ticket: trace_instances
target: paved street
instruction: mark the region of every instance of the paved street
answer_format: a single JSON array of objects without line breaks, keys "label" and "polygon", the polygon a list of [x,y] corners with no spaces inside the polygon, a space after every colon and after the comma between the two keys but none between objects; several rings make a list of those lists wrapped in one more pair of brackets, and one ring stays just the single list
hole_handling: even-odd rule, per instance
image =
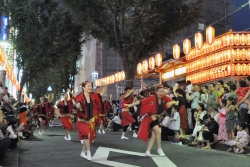
[{"label": "paved street", "polygon": [[[190,148],[186,146],[173,145],[168,142],[162,142],[164,152],[166,153],[166,157],[155,156],[151,158],[145,157],[143,156],[146,148],[146,143],[138,139],[133,139],[132,134],[128,133],[127,137],[132,138],[128,140],[120,140],[120,132],[108,132],[104,135],[98,135],[98,139],[96,139],[91,148],[93,159],[93,161],[88,161],[80,157],[81,148],[82,146],[77,137],[77,132],[75,129],[72,133],[72,141],[66,141],[63,139],[64,135],[63,127],[47,127],[45,130],[45,135],[39,136],[39,139],[31,141],[23,141],[19,151],[19,158],[17,166],[22,167],[91,167],[105,167],[109,166],[120,167],[154,167],[158,166],[163,167],[219,167],[223,166],[232,167],[246,167],[250,165],[250,158],[243,155],[239,155],[222,151],[212,150],[203,150],[194,148]],[[152,154],[156,154],[156,147],[155,145],[151,152]]]}]

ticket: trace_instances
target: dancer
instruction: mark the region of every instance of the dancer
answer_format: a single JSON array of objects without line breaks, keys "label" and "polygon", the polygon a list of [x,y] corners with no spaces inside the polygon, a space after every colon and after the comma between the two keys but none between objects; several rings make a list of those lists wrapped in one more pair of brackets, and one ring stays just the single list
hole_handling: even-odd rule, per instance
[{"label": "dancer", "polygon": [[146,150],[145,156],[151,156],[150,151],[152,147],[155,142],[156,141],[158,148],[157,153],[161,156],[165,156],[164,152],[162,151],[161,144],[161,130],[159,126],[159,121],[158,119],[163,112],[165,109],[165,111],[173,105],[178,105],[178,102],[174,101],[172,101],[169,97],[165,95],[164,88],[161,84],[156,87],[156,94],[149,97],[140,101],[138,101],[134,103],[125,105],[125,106],[130,107],[140,104],[140,110],[138,114],[141,116],[145,115],[141,123],[138,133],[138,138],[142,139],[143,141],[147,142],[149,132],[151,133],[151,137],[149,142],[148,143],[147,152]]},{"label": "dancer", "polygon": [[103,110],[100,110],[99,116],[99,120],[100,126],[98,132],[100,135],[102,131],[103,134],[105,134],[104,125],[107,121],[106,117],[108,112],[111,108],[111,104],[110,104],[112,101],[112,94],[110,94],[110,98],[109,101],[105,101],[103,98],[102,109]]},{"label": "dancer", "polygon": [[39,126],[40,129],[38,134],[40,134],[38,135],[44,134],[44,126],[48,124],[48,115],[47,115],[51,109],[50,107],[51,107],[48,102],[45,102],[45,98],[43,97],[41,97],[40,100],[41,103],[37,105],[36,110],[38,114],[39,122],[40,125]]},{"label": "dancer", "polygon": [[[72,118],[73,104],[73,99],[69,97],[67,93],[66,94],[65,92],[63,101],[59,101],[57,104],[58,109],[59,107],[60,113],[60,119],[62,124],[63,124],[66,134],[64,138],[66,140],[70,141],[71,139],[71,137],[69,131],[73,130],[74,128],[74,126],[72,122]],[[68,91],[69,93],[71,92],[69,91]]]},{"label": "dancer", "polygon": [[133,137],[136,138],[137,138],[137,134],[135,132],[135,124],[136,120],[133,117],[131,112],[128,111],[135,109],[125,106],[131,104],[133,100],[133,96],[132,94],[134,90],[129,87],[126,88],[125,89],[124,96],[122,98],[122,115],[121,126],[123,126],[123,130],[122,134],[121,139],[130,139],[126,137],[125,138],[125,134],[129,126],[129,124],[132,124]]},{"label": "dancer", "polygon": [[84,158],[87,158],[87,160],[91,160],[92,159],[90,149],[90,145],[92,142],[95,137],[96,139],[95,128],[95,120],[98,119],[98,114],[99,110],[101,107],[101,96],[105,94],[107,89],[107,85],[105,84],[104,88],[100,94],[92,92],[92,84],[87,81],[83,83],[82,82],[82,86],[83,92],[82,92],[76,96],[77,117],[78,136],[80,140],[83,140],[83,147],[80,156]]}]

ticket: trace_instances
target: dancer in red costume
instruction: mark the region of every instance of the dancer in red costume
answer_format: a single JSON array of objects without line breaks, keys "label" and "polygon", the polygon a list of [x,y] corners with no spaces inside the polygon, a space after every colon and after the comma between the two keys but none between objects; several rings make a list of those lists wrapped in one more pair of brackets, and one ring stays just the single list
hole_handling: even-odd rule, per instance
[{"label": "dancer in red costume", "polygon": [[111,108],[111,104],[110,104],[112,101],[112,94],[110,94],[110,98],[109,101],[105,101],[103,98],[102,109],[100,111],[99,116],[99,120],[100,126],[98,132],[100,135],[102,131],[103,134],[105,134],[105,130],[104,125],[107,121],[106,117],[108,112]]},{"label": "dancer in red costume", "polygon": [[124,96],[122,98],[122,115],[121,126],[123,126],[123,130],[122,134],[121,139],[130,139],[126,137],[125,138],[125,134],[128,128],[129,124],[132,124],[133,137],[136,138],[137,138],[137,134],[135,132],[135,124],[136,120],[133,118],[132,113],[129,112],[130,108],[125,105],[128,105],[132,103],[133,101],[133,95],[132,95],[134,90],[128,87],[126,88],[125,89]]},{"label": "dancer in red costume", "polygon": [[[73,104],[73,99],[68,97],[68,94],[66,93],[64,94],[64,98],[63,100],[58,102],[57,105],[58,108],[60,112],[60,119],[62,124],[63,124],[66,134],[64,138],[66,140],[71,140],[71,137],[69,131],[73,130],[74,128],[74,126],[72,122],[72,118]],[[68,91],[69,93],[71,92],[69,91]]]},{"label": "dancer in red costume", "polygon": [[90,149],[90,145],[92,142],[95,137],[96,139],[95,128],[95,120],[98,119],[98,114],[101,107],[101,96],[105,94],[107,89],[106,83],[101,93],[96,93],[92,92],[92,85],[89,81],[82,83],[83,92],[82,92],[76,96],[77,117],[78,136],[80,140],[83,140],[83,147],[80,156],[89,160],[91,160],[92,159]]},{"label": "dancer in red costume", "polygon": [[41,97],[40,100],[41,103],[37,105],[36,109],[38,116],[40,125],[39,126],[40,128],[39,135],[44,134],[44,126],[47,125],[48,125],[48,114],[51,110],[51,107],[49,103],[47,102],[45,102],[45,98],[43,97]]},{"label": "dancer in red costume", "polygon": [[151,156],[150,151],[155,142],[156,141],[158,148],[157,153],[161,156],[165,156],[164,152],[162,151],[161,144],[161,130],[159,126],[159,120],[160,115],[174,104],[178,105],[178,102],[172,101],[169,97],[165,95],[163,86],[162,85],[158,85],[156,89],[156,94],[142,100],[143,101],[138,101],[132,104],[129,104],[125,106],[130,107],[137,105],[141,105],[138,107],[140,108],[139,115],[144,117],[141,123],[138,133],[138,138],[139,138],[146,142],[148,141],[148,134],[152,135],[151,136],[150,140],[148,143],[147,152],[146,150],[145,156]]}]

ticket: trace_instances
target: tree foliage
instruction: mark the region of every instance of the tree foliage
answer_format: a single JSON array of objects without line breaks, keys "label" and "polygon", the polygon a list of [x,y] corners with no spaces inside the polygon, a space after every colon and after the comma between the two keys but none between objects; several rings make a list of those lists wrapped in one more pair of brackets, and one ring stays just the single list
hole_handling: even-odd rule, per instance
[{"label": "tree foliage", "polygon": [[[133,80],[137,63],[141,60],[149,57],[153,53],[159,51],[159,48],[166,43],[167,39],[171,39],[171,36],[194,22],[200,14],[202,0],[79,0],[75,1],[69,0],[63,0],[67,3],[67,7],[76,21],[82,25],[84,32],[98,39],[106,44],[121,56],[127,80]],[[127,85],[132,86],[132,82],[127,82]]]},{"label": "tree foliage", "polygon": [[14,48],[17,54],[16,60],[17,60],[18,69],[23,71],[21,82],[21,88],[26,84],[28,87],[29,92],[33,93],[35,97],[43,96],[46,93],[48,86],[51,86],[55,94],[61,93],[63,89],[72,88],[74,83],[74,76],[77,72],[76,61],[80,59],[81,55],[81,45],[83,41],[81,40],[82,28],[73,21],[68,11],[63,10],[64,6],[60,1],[54,0],[13,0],[6,6],[6,12],[10,13],[11,21],[11,25],[14,29],[13,38]]}]

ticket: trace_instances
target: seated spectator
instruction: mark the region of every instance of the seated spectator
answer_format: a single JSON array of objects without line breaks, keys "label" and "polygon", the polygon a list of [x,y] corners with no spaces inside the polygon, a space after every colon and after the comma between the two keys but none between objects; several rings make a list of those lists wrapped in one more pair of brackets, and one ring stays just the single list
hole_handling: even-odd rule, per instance
[{"label": "seated spectator", "polygon": [[120,119],[121,114],[117,114],[119,113],[117,112],[116,111],[115,116],[112,120],[111,128],[113,132],[117,132],[121,127],[121,124],[120,126],[121,122],[121,117]]},{"label": "seated spectator", "polygon": [[249,141],[249,137],[246,131],[245,132],[246,125],[243,123],[239,123],[237,126],[237,130],[238,130],[236,138],[232,140],[226,141],[226,144],[230,146],[230,148],[226,151],[231,152],[233,149],[235,153],[242,154],[245,152],[243,148],[244,147],[248,145]]},{"label": "seated spectator", "polygon": [[9,138],[4,137],[3,133],[2,132],[2,128],[6,127],[7,125],[8,127],[8,122],[5,118],[4,114],[3,113],[1,109],[0,111],[0,165],[3,165],[4,160],[5,156],[6,153],[9,146],[11,142],[11,139]]},{"label": "seated spectator", "polygon": [[37,137],[33,135],[34,132],[36,128],[36,125],[32,124],[32,122],[30,121],[28,121],[27,114],[31,111],[23,104],[19,109],[20,114],[19,117],[19,125],[22,124],[24,125],[24,129],[22,130],[23,134],[23,136],[27,138],[28,139],[34,139]]}]

